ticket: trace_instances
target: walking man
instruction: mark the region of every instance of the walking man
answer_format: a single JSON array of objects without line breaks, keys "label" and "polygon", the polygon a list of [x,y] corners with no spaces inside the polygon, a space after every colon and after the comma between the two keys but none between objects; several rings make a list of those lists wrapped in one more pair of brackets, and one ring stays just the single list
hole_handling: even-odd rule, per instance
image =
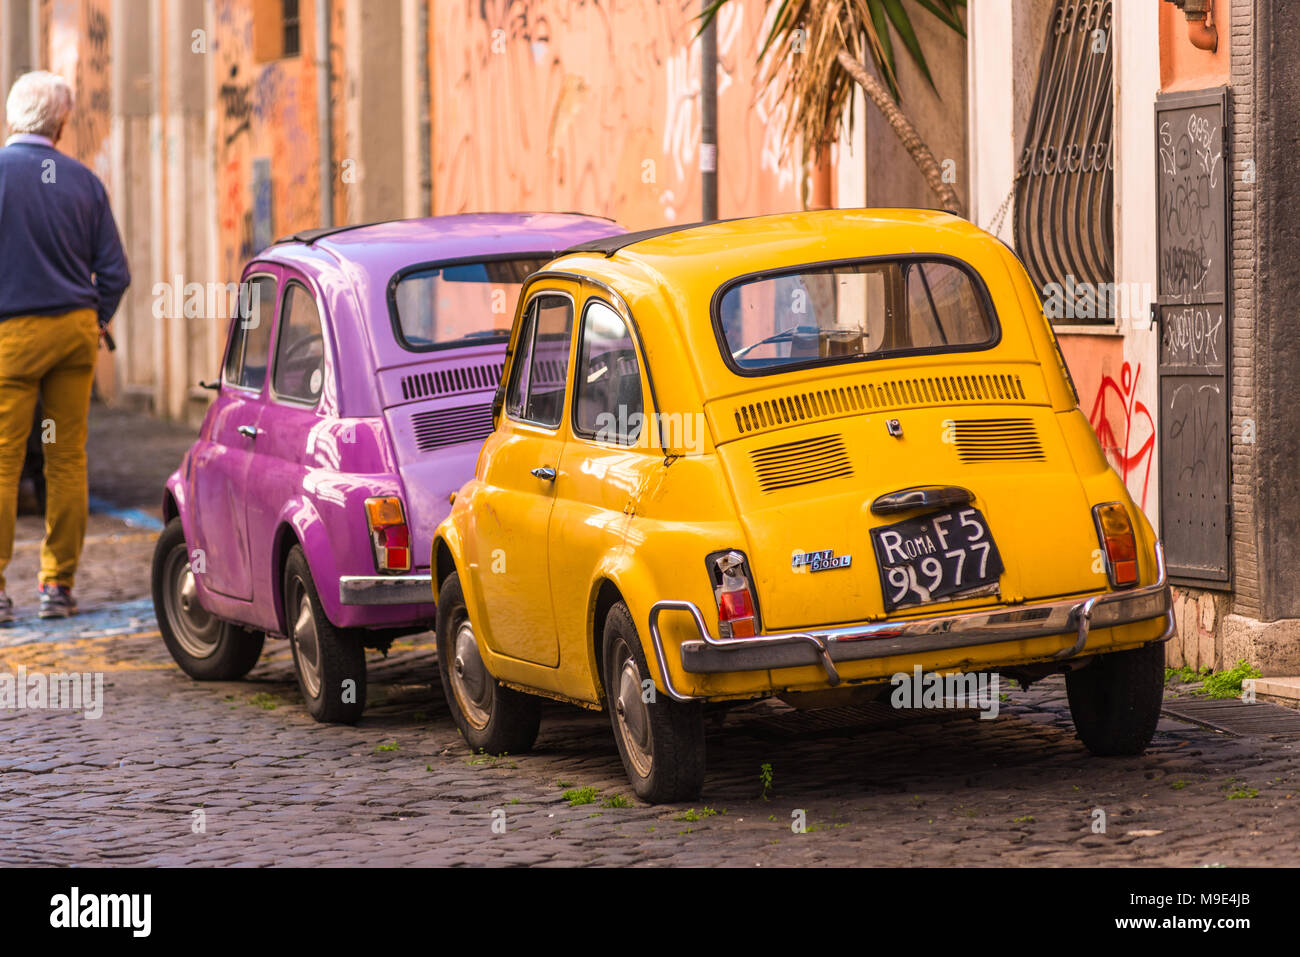
[{"label": "walking man", "polygon": [[39,576],[40,618],[64,618],[77,611],[72,592],[89,514],[86,456],[89,405],[99,341],[130,282],[125,256],[104,186],[88,168],[55,149],[74,104],[72,90],[63,78],[42,71],[25,74],[14,85],[7,100],[8,140],[0,152],[0,625],[14,621],[13,601],[5,592],[4,573],[12,557],[20,475],[38,396],[42,404],[47,507]]}]

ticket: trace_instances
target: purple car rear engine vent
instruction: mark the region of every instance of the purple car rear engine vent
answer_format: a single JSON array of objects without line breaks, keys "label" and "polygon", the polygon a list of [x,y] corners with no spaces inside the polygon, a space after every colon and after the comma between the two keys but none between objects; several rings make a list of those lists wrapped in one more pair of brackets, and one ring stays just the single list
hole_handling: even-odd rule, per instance
[{"label": "purple car rear engine vent", "polygon": [[403,376],[401,380],[402,397],[406,400],[484,390],[495,389],[500,380],[503,369],[503,363],[487,363],[446,369],[440,369]]}]

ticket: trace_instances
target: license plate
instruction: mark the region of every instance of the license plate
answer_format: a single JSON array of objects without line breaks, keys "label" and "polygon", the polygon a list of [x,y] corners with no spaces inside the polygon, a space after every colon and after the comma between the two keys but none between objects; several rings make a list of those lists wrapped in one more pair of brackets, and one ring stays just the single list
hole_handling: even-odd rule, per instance
[{"label": "license plate", "polygon": [[874,529],[871,533],[880,575],[886,612],[974,592],[993,592],[1003,570],[1003,564],[984,517],[978,509],[967,507],[952,509]]}]

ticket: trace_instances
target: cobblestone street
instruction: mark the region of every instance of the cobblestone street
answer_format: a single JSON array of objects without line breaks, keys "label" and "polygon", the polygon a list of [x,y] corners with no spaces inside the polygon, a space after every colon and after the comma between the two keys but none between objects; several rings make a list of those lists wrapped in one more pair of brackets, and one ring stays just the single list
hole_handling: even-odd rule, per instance
[{"label": "cobblestone street", "polygon": [[[1072,734],[1059,679],[1012,696],[998,718],[906,716],[865,727],[818,729],[807,714],[731,713],[709,739],[711,768],[701,807],[611,807],[627,788],[606,718],[558,706],[547,711],[536,753],[498,759],[469,754],[450,723],[434,680],[431,642],[403,642],[387,659],[372,658],[372,705],[357,728],[318,726],[300,707],[286,648],[278,642],[245,683],[202,685],[176,670],[153,633],[138,636],[32,644],[0,652],[7,669],[105,671],[105,716],[96,722],[66,713],[9,714],[0,719],[4,746],[0,803],[0,861],[6,863],[198,865],[563,864],[793,865],[1150,864],[1295,865],[1300,856],[1300,741],[1236,738],[1168,719],[1143,758],[1102,760],[1089,757]],[[594,803],[569,806],[564,791],[594,787]],[[774,769],[771,792],[762,800],[758,769],[766,762]],[[1107,833],[1092,833],[1093,808],[1107,813]],[[506,834],[492,832],[493,808],[505,810]],[[790,830],[795,809],[806,813],[807,834]],[[206,834],[191,833],[195,809],[205,810]]]},{"label": "cobblestone street", "polygon": [[[821,714],[760,705],[734,709],[711,727],[706,789],[700,806],[639,806],[630,796],[606,716],[549,705],[535,753],[497,758],[469,754],[450,720],[436,677],[432,635],[399,641],[388,658],[370,655],[370,707],[358,727],[319,726],[302,710],[286,643],[269,641],[263,660],[244,683],[199,684],[184,676],[162,648],[147,600],[152,533],[132,507],[157,515],[156,490],[188,441],[187,431],[150,424],[148,434],[135,436],[133,456],[114,455],[115,439],[139,420],[96,412],[92,487],[103,506],[93,520],[80,594],[85,616],[60,627],[37,627],[33,601],[19,604],[20,621],[0,639],[0,671],[104,672],[105,704],[102,720],[57,711],[0,712],[0,864],[232,865],[657,864],[690,865],[1294,865],[1300,862],[1300,734],[1238,737],[1167,717],[1144,758],[1095,759],[1074,738],[1061,678],[1010,693],[996,720],[979,720],[973,712],[890,713],[884,708]],[[33,573],[40,522],[24,519],[10,592]],[[1106,813],[1106,833],[1094,833],[1095,808]],[[563,794],[584,789],[591,802],[574,804]],[[759,778],[763,764],[772,766],[766,796]],[[798,811],[806,816],[806,833],[791,831]],[[194,833],[195,810],[203,810],[204,832]],[[493,831],[504,811],[505,833]]]},{"label": "cobblestone street", "polygon": [[[263,661],[242,684],[196,684],[180,672],[161,645],[147,600],[152,534],[131,507],[157,515],[156,490],[189,440],[186,430],[150,423],[126,457],[115,438],[140,424],[129,415],[96,412],[92,488],[102,506],[92,520],[79,596],[87,614],[59,628],[38,627],[20,602],[17,627],[0,635],[2,670],[105,672],[105,710],[99,721],[54,711],[0,714],[0,863],[118,863],[128,865],[439,865],[450,863],[748,865],[976,865],[1001,862],[1058,865],[1293,865],[1300,860],[1300,736],[1235,737],[1167,717],[1145,758],[1092,759],[1075,739],[1060,678],[1011,695],[995,720],[980,720],[972,713],[887,714],[883,709],[824,715],[754,705],[730,711],[709,732],[710,769],[701,806],[636,806],[627,787],[606,716],[551,705],[535,753],[497,759],[469,753],[451,723],[438,683],[431,635],[399,642],[387,659],[370,654],[370,707],[358,727],[320,727],[302,710],[285,641],[269,642]],[[40,521],[22,520],[10,591],[34,572]],[[562,794],[591,787],[590,803],[573,805]],[[1093,808],[1106,812],[1106,833],[1093,833]],[[759,767],[772,767],[771,787],[763,798]],[[494,809],[504,810],[506,833],[493,832]],[[793,814],[806,814],[806,833],[792,832]],[[191,830],[198,809],[204,810],[204,833]]]}]

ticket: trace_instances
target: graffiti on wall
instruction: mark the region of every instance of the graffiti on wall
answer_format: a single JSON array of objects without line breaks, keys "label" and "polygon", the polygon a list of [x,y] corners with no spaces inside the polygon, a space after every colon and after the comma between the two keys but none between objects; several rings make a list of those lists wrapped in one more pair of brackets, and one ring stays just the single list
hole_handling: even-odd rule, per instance
[{"label": "graffiti on wall", "polygon": [[[237,277],[244,263],[275,235],[319,224],[319,184],[316,160],[315,65],[307,55],[259,64],[253,54],[253,5],[247,0],[218,0],[214,5],[215,30],[212,44],[216,84],[220,263],[227,279]],[[311,36],[308,23],[302,33]]]},{"label": "graffiti on wall", "polygon": [[111,60],[108,0],[45,0],[40,7],[42,41],[45,45],[49,69],[67,79],[75,91],[76,105],[59,147],[87,165],[106,181],[110,178],[111,84],[110,72]]},{"label": "graffiti on wall", "polygon": [[1221,274],[1226,241],[1217,207],[1222,206],[1222,133],[1220,121],[1208,111],[1189,111],[1162,121],[1159,130],[1159,150],[1162,176],[1171,184],[1160,191],[1160,222],[1163,234],[1160,249],[1160,288],[1163,295],[1190,296],[1222,292]]},{"label": "graffiti on wall", "polygon": [[94,170],[103,179],[108,179],[110,171],[110,137],[112,108],[110,67],[111,59],[108,0],[89,0],[82,5],[83,29],[81,52],[77,62],[75,86],[78,98],[77,107],[72,116],[72,135],[77,156]]},{"label": "graffiti on wall", "polygon": [[1108,459],[1137,499],[1140,507],[1146,508],[1150,477],[1154,461],[1156,434],[1154,419],[1145,403],[1136,397],[1142,368],[1140,363],[1135,367],[1124,361],[1118,381],[1109,375],[1103,375],[1094,400],[1089,420]]},{"label": "graffiti on wall", "polygon": [[1152,407],[1142,396],[1151,394],[1154,383],[1149,374],[1144,380],[1144,365],[1125,360],[1122,340],[1114,337],[1061,335],[1059,342],[1077,387],[1091,426],[1108,461],[1123,480],[1138,505],[1145,511],[1154,506],[1151,480],[1157,464],[1156,427]]},{"label": "graffiti on wall", "polygon": [[1161,163],[1157,175],[1159,293],[1165,304],[1160,307],[1159,384],[1162,532],[1171,575],[1198,581],[1226,583],[1230,578],[1230,393],[1228,283],[1231,249],[1228,216],[1228,180],[1223,165],[1224,133],[1228,115],[1227,88],[1208,91],[1161,94],[1156,101]]},{"label": "graffiti on wall", "polygon": [[[435,6],[431,62],[435,125],[434,160],[435,212],[444,213],[489,209],[571,209],[611,216],[633,228],[692,221],[699,216],[699,44],[694,38],[699,5],[693,0],[665,0],[657,5],[613,0],[465,0]],[[771,96],[759,96],[755,81],[763,4],[749,0],[727,6],[719,19],[720,208],[723,216],[796,208],[795,167],[779,145],[780,117],[774,117]]]}]

